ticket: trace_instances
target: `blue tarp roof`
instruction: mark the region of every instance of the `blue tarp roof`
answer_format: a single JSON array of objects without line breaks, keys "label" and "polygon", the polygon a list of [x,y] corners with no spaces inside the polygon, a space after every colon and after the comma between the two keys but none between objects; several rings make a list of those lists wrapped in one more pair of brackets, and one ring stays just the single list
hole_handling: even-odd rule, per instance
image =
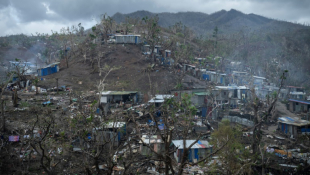
[{"label": "blue tarp roof", "polygon": [[158,124],[158,128],[161,130],[164,130],[165,127],[164,124],[160,124],[159,126]]},{"label": "blue tarp roof", "polygon": [[299,100],[289,99],[289,101],[298,102],[303,104],[307,104],[310,105],[310,101],[303,101]]},{"label": "blue tarp roof", "polygon": [[41,103],[45,105],[47,104],[50,104],[52,102],[48,101],[46,102]]}]

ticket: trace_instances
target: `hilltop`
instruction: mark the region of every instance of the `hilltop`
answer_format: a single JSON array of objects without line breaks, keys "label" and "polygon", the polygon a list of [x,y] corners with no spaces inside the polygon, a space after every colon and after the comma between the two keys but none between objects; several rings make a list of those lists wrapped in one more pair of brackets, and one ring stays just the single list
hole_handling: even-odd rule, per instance
[{"label": "hilltop", "polygon": [[[287,81],[292,85],[310,87],[309,81],[310,79],[310,61],[309,57],[310,39],[310,27],[287,22],[276,20],[254,14],[245,14],[239,11],[233,9],[228,11],[223,10],[210,14],[195,12],[163,13],[153,13],[146,11],[139,11],[128,14],[117,13],[112,17],[117,23],[124,22],[126,17],[137,18],[141,19],[146,16],[150,17],[158,16],[158,23],[161,27],[160,37],[171,39],[171,43],[166,43],[166,49],[172,50],[172,57],[179,50],[178,43],[184,44],[188,47],[191,54],[184,56],[183,61],[189,63],[193,63],[195,57],[206,57],[213,58],[217,56],[224,58],[225,62],[234,61],[242,62],[242,64],[250,69],[252,74],[266,77],[272,81],[276,81],[283,70],[289,70],[290,74]],[[148,75],[142,72],[151,65],[151,61],[146,61],[146,57],[142,55],[140,48],[132,45],[126,45],[125,47],[118,45],[115,50],[108,55],[102,64],[119,66],[122,68],[109,75],[107,81],[107,87],[119,90],[125,89],[147,91],[149,84]],[[0,47],[0,54],[2,63],[6,62],[15,58],[20,58],[24,60],[34,59],[39,52],[47,61],[58,48],[59,43],[41,38],[40,45],[34,43],[37,43],[36,39],[32,38],[35,42],[30,45],[25,42],[25,38],[29,40],[29,37],[21,36],[16,36],[14,41],[21,46]],[[82,87],[90,85],[94,90],[96,82],[100,78],[91,63],[83,61],[83,55],[78,55],[72,59],[72,66],[67,70],[64,65],[60,73],[64,78],[65,81],[59,80],[63,84],[75,84],[83,78],[85,82]],[[166,68],[161,69],[155,67],[151,75],[155,77],[169,77],[168,80],[154,80],[155,89],[160,92],[167,92],[167,89],[174,87],[176,82],[174,77],[170,75],[173,71]],[[193,30],[197,34],[190,37],[187,35],[183,25]],[[181,31],[171,30],[171,26],[181,22]],[[93,32],[90,29],[84,37],[77,36],[82,44],[84,39]],[[215,27],[219,28],[216,38],[213,35]],[[94,51],[91,60],[98,55],[99,51]],[[123,26],[119,25],[117,30],[123,30]],[[201,33],[204,37],[199,37]],[[18,39],[17,37],[22,37],[23,39]],[[44,45],[46,41],[48,44]]]},{"label": "hilltop", "polygon": [[[288,82],[297,86],[302,85],[310,88],[309,79],[310,81],[310,61],[309,57],[310,49],[310,27],[289,22],[273,19],[255,14],[245,14],[236,10],[232,9],[228,11],[223,10],[210,14],[195,12],[163,13],[153,13],[146,11],[139,11],[127,14],[116,13],[112,18],[117,22],[123,22],[126,17],[135,18],[142,18],[146,16],[152,17],[157,15],[159,19],[158,24],[169,31],[177,23],[188,27],[194,31],[198,39],[199,47],[194,49],[202,51],[198,54],[205,57],[217,55],[223,57],[227,60],[240,62],[251,69],[253,74],[266,77],[272,81],[276,81],[280,75],[281,70],[289,70],[290,73]],[[216,38],[214,34],[216,26],[218,30]],[[217,48],[214,47],[214,43],[217,43]]]}]

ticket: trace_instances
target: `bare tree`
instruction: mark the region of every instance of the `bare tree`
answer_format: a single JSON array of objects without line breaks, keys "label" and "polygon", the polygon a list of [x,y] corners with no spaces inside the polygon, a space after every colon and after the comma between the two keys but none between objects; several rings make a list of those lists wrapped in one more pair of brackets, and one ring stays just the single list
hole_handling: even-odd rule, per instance
[{"label": "bare tree", "polygon": [[115,23],[112,17],[108,16],[107,14],[102,14],[104,15],[101,15],[100,23],[100,27],[102,38],[102,43],[103,41],[106,42],[108,38],[109,33],[110,34],[114,32],[113,31],[115,30]]},{"label": "bare tree", "polygon": [[150,45],[151,51],[150,58],[155,55],[153,55],[153,54],[155,47],[159,40],[160,26],[158,24],[158,20],[159,20],[158,16],[157,16],[149,18],[147,17],[142,18],[143,23],[145,30],[145,32],[143,34],[143,39]]},{"label": "bare tree", "polygon": [[1,91],[0,93],[1,107],[2,123],[2,129],[4,133],[5,131],[5,126],[6,128],[5,123],[6,122],[4,111],[4,106],[5,102],[7,99],[3,97],[3,95],[10,81],[14,74],[13,73],[9,73],[11,74],[8,74],[8,80],[3,83],[2,84],[0,87]]},{"label": "bare tree", "polygon": [[[261,152],[260,147],[262,135],[261,132],[261,127],[264,122],[268,121],[270,117],[272,112],[275,108],[276,103],[278,100],[279,95],[286,79],[287,70],[285,70],[282,74],[280,83],[279,88],[277,92],[272,101],[267,108],[268,109],[264,112],[260,111],[263,109],[263,102],[256,96],[255,89],[253,88],[251,89],[253,98],[253,100],[251,103],[254,113],[254,124],[253,135],[252,144],[253,154],[256,154]],[[263,175],[265,171],[265,169],[264,168],[266,164],[267,163],[263,160],[262,165],[261,163],[262,170]],[[259,114],[262,113],[262,115]]]}]

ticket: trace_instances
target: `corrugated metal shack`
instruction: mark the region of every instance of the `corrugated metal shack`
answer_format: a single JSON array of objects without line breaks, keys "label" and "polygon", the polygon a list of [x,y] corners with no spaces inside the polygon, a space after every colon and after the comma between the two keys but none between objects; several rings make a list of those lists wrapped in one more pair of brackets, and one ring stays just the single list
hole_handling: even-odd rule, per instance
[{"label": "corrugated metal shack", "polygon": [[137,44],[141,43],[141,38],[140,40],[141,36],[139,35],[114,35],[115,41],[115,43],[122,44]]},{"label": "corrugated metal shack", "polygon": [[100,103],[106,104],[107,103],[115,103],[131,101],[133,102],[133,104],[137,103],[138,97],[137,91],[103,91],[101,94]]},{"label": "corrugated metal shack", "polygon": [[159,135],[150,135],[152,136],[146,135],[142,135],[142,137],[139,143],[140,143],[140,150],[141,154],[146,156],[147,155],[152,155],[154,154],[152,150],[148,147],[145,145],[149,145],[154,151],[159,153],[163,151],[164,151],[164,143]]},{"label": "corrugated metal shack", "polygon": [[59,72],[59,66],[60,62],[57,62],[53,63],[49,65],[48,65],[45,67],[37,69],[38,76],[45,76],[55,73]]},{"label": "corrugated metal shack", "polygon": [[310,112],[310,101],[303,100],[289,99],[289,110],[292,112],[301,112],[306,113]]},{"label": "corrugated metal shack", "polygon": [[225,74],[219,73],[212,71],[205,71],[201,73],[201,75],[202,73],[201,78],[205,80],[210,81],[217,83],[222,83],[220,84],[226,85],[226,83],[225,79],[227,75]]},{"label": "corrugated metal shack", "polygon": [[207,96],[210,95],[210,92],[208,91],[204,92],[201,92],[193,93],[193,96],[191,98],[192,103],[196,106],[199,107],[205,105],[207,105]]},{"label": "corrugated metal shack", "polygon": [[152,103],[154,103],[156,107],[158,107],[163,103],[164,103],[165,100],[170,99],[174,97],[174,95],[164,94],[165,95],[156,94],[158,95],[154,95],[156,96],[147,102]]},{"label": "corrugated metal shack", "polygon": [[[188,161],[191,162],[199,161],[199,160],[203,159],[210,153],[212,153],[212,145],[210,145],[208,141],[199,141],[193,145],[189,151],[188,157]],[[173,140],[172,142],[173,146],[178,150],[174,153],[174,156],[178,163],[180,163],[183,155],[184,146],[183,144],[183,140]],[[188,148],[191,144],[195,142],[195,140],[186,140],[186,148]]]},{"label": "corrugated metal shack", "polygon": [[106,143],[107,142],[113,143],[114,146],[118,146],[120,144],[121,140],[126,134],[126,123],[124,122],[111,122],[104,124],[105,125],[101,128],[94,128],[93,131],[94,135],[95,133],[96,142],[97,144],[102,145]]},{"label": "corrugated metal shack", "polygon": [[282,132],[286,134],[292,135],[296,138],[299,134],[303,134],[307,133],[308,135],[310,132],[310,128],[309,130],[310,124],[310,122],[306,120],[302,120],[298,118],[294,117],[279,117],[278,120],[278,129]]}]

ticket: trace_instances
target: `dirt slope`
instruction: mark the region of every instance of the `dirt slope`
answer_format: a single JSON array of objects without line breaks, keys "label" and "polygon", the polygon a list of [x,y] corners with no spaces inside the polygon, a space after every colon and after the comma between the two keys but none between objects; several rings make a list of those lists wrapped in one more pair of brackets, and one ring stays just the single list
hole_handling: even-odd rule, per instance
[{"label": "dirt slope", "polygon": [[283,116],[292,117],[298,117],[297,115],[293,113],[288,110],[287,109],[285,105],[286,104],[280,103],[282,102],[277,102],[276,105],[276,117],[285,117]]},{"label": "dirt slope", "polygon": [[[102,67],[105,63],[110,66],[117,66],[121,68],[111,72],[106,79],[106,90],[125,90],[140,91],[144,93],[148,92],[150,87],[149,82],[148,74],[144,72],[148,65],[152,64],[141,52],[139,47],[134,45],[116,45],[114,51],[107,54],[102,62]],[[100,77],[98,72],[94,71],[89,61],[85,63],[83,59],[79,58],[74,58],[76,59],[71,61],[69,68],[61,68],[61,71],[55,74],[45,76],[45,81],[41,81],[39,85],[47,87],[52,87],[56,86],[56,82],[55,78],[59,78],[59,86],[64,85],[70,86],[76,90],[96,90],[96,85],[98,81],[104,77],[104,74]],[[150,75],[151,82],[155,92],[158,93],[167,93],[167,91],[175,86],[176,82],[175,75],[171,69],[161,66],[155,66]],[[77,83],[82,80],[82,85]]]}]

